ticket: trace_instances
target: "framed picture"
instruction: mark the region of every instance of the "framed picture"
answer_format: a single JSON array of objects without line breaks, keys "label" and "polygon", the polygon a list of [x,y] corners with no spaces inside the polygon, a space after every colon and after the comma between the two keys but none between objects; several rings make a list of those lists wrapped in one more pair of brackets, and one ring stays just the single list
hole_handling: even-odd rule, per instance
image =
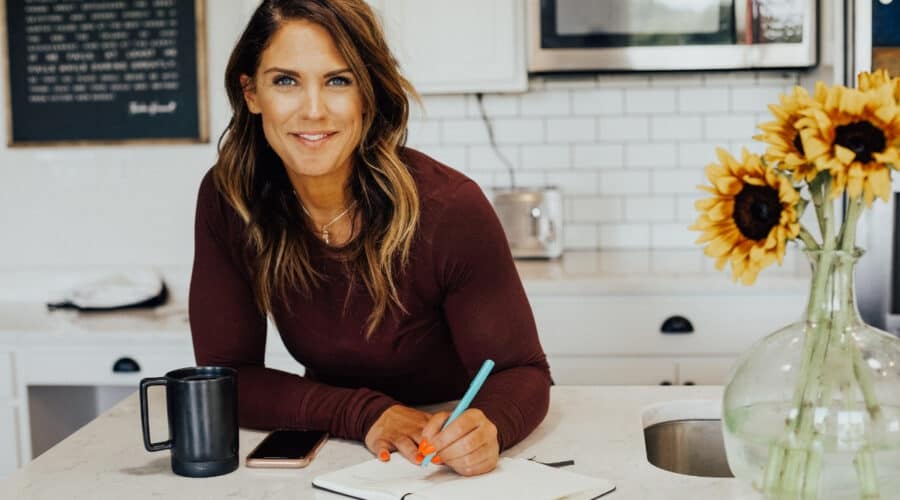
[{"label": "framed picture", "polygon": [[207,99],[205,0],[0,0],[4,43],[7,54],[5,71],[7,142],[9,146],[30,146],[139,143],[200,143],[209,141]]}]

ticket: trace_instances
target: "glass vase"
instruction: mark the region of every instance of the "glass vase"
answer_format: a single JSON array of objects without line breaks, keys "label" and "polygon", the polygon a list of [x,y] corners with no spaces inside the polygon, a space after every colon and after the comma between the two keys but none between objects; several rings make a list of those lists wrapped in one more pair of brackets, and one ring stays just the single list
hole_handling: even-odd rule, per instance
[{"label": "glass vase", "polygon": [[812,265],[813,275],[806,311],[801,321],[787,326],[762,339],[740,358],[730,374],[723,398],[723,431],[729,465],[737,478],[749,482],[768,498],[789,499],[900,498],[900,339],[865,323],[860,316],[855,301],[853,273],[861,251],[807,251]]}]

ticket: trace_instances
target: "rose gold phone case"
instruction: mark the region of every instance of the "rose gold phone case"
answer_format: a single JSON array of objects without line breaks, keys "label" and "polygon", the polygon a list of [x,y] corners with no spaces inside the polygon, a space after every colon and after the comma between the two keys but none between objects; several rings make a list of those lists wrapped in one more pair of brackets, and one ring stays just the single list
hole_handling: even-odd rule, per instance
[{"label": "rose gold phone case", "polygon": [[255,453],[257,448],[262,444],[262,440],[250,453],[246,459],[246,466],[253,468],[301,468],[305,467],[313,460],[320,449],[328,439],[329,436],[326,432],[322,437],[308,454],[301,458],[250,458]]}]

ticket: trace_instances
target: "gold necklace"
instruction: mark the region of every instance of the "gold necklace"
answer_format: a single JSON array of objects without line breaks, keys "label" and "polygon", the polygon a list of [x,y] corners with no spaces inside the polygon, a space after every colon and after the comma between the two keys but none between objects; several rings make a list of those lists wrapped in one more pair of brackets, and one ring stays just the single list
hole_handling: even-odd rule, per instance
[{"label": "gold necklace", "polygon": [[[354,201],[349,205],[340,213],[327,223],[321,226],[319,231],[322,235],[322,238],[325,244],[330,244],[330,235],[328,228],[340,219],[350,211],[355,205],[357,201]],[[301,207],[305,214],[314,222],[312,217],[308,210],[305,207],[301,201]]]}]

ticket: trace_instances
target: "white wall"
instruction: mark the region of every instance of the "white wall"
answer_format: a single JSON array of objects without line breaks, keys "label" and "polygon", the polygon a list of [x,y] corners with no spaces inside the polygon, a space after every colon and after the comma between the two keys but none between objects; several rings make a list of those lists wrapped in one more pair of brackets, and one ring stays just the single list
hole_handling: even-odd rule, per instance
[{"label": "white wall", "polygon": [[[799,81],[808,86],[814,77],[831,79],[827,66],[812,74],[795,72],[759,72],[610,75],[531,79],[529,92],[519,95],[486,95],[485,103],[503,149],[518,168],[520,184],[557,184],[566,192],[567,249],[687,248],[696,236],[685,228],[694,218],[695,185],[703,181],[703,168],[712,158],[717,144],[736,152],[744,145],[760,150],[750,138],[758,121],[768,120],[766,105]],[[143,265],[189,267],[193,249],[193,219],[196,191],[201,177],[215,159],[215,142],[230,117],[221,81],[228,54],[255,0],[208,0],[207,23],[211,144],[200,145],[15,148],[0,147],[0,271],[39,268],[74,268]],[[487,136],[478,116],[473,95],[426,96],[427,120],[418,113],[410,129],[410,144],[471,175],[486,188],[503,185],[508,178],[487,144]],[[830,60],[829,22],[825,15],[822,54]],[[5,123],[0,123],[0,135],[6,136]]]}]

